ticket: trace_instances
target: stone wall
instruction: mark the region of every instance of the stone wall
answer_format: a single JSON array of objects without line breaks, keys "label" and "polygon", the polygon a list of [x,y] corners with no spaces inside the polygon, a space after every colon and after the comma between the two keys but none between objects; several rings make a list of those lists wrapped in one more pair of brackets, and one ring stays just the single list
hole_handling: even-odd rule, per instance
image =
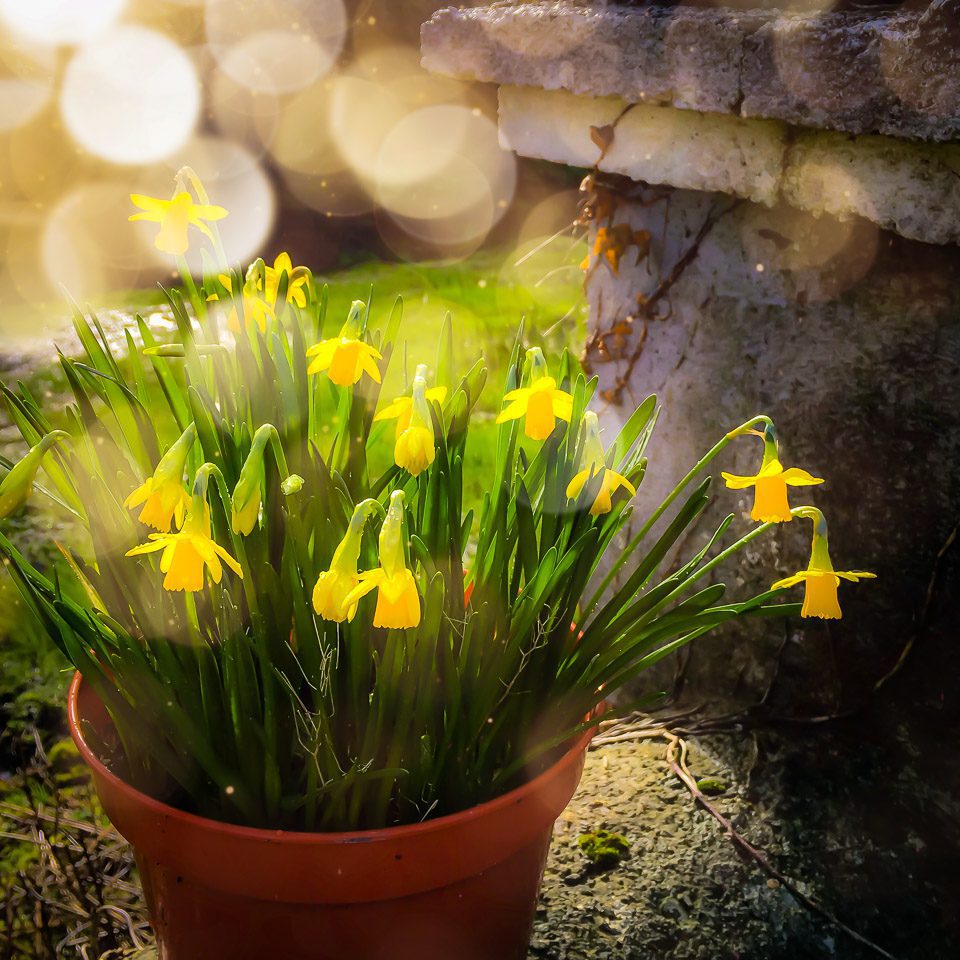
[{"label": "stone wall", "polygon": [[[617,194],[612,221],[651,234],[649,255],[627,247],[616,275],[606,261],[595,262],[586,278],[596,339],[587,360],[613,401],[602,417],[612,428],[641,397],[656,391],[664,407],[649,454],[652,466],[637,497],[643,516],[725,431],[761,411],[773,416],[780,430],[782,460],[829,479],[822,487],[794,491],[793,503],[814,501],[829,516],[832,554],[839,569],[870,569],[880,579],[841,589],[844,620],[741,624],[696,642],[684,666],[686,693],[710,705],[758,703],[776,677],[772,695],[780,710],[813,714],[841,710],[862,699],[896,662],[907,642],[920,630],[938,555],[960,518],[960,250],[903,240],[863,222],[816,218],[787,207],[772,208],[696,191],[656,191],[628,185]],[[794,522],[746,553],[746,566],[731,566],[721,574],[733,595],[741,597],[806,564],[810,525]],[[718,218],[699,245],[697,255],[660,302],[642,307],[637,297],[648,296],[683,256],[709,217]],[[748,515],[752,499],[719,484],[699,539],[729,512]],[[725,453],[717,468],[752,474],[760,461],[760,441],[744,437]],[[676,661],[659,672],[659,686],[670,688]],[[939,582],[935,588],[949,597],[960,584]]]}]

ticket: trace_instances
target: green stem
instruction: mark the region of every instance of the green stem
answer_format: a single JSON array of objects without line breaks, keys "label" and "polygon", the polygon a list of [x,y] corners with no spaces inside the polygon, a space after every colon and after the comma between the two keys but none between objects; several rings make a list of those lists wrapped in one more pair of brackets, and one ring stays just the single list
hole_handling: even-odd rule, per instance
[{"label": "green stem", "polygon": [[[624,557],[628,556],[637,548],[660,518],[695,477],[735,438],[759,422],[771,422],[764,414],[750,419],[728,433],[705,454],[678,483],[666,498],[654,511],[638,532],[629,542],[623,551]],[[581,615],[581,622],[585,623],[603,595],[620,571],[620,565],[614,564],[605,576],[585,607]]]}]

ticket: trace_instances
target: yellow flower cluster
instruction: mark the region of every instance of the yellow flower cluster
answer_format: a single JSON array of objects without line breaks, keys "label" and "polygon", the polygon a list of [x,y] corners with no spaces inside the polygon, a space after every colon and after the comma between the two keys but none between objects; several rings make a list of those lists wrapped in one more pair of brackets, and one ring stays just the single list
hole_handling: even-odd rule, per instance
[{"label": "yellow flower cluster", "polygon": [[375,589],[378,593],[373,626],[391,629],[402,629],[418,626],[421,616],[421,604],[415,578],[406,563],[403,537],[404,495],[401,490],[391,492],[390,504],[379,535],[379,566],[358,574],[358,564],[363,528],[368,516],[380,506],[375,500],[366,500],[357,505],[346,534],[336,549],[329,569],[320,574],[313,593],[314,610],[324,619],[336,622],[351,621],[356,613],[359,600]]},{"label": "yellow flower cluster", "polygon": [[[306,306],[306,288],[309,277],[305,267],[294,268],[289,254],[282,252],[275,258],[273,266],[264,265],[262,272],[251,266],[238,296],[233,292],[233,279],[228,274],[220,274],[217,279],[230,296],[231,304],[227,317],[228,329],[236,333],[242,329],[237,306],[239,300],[245,322],[256,324],[261,333],[265,333],[268,320],[277,318],[277,301],[281,280],[286,274],[288,281],[284,303],[292,303],[302,308]],[[219,302],[220,296],[215,292],[207,297],[207,302]]]},{"label": "yellow flower cluster", "polygon": [[[133,549],[132,555],[164,549],[161,565],[167,589],[201,590],[205,565],[217,583],[221,577],[220,556],[239,573],[239,565],[210,539],[209,511],[195,506],[183,485],[184,465],[197,433],[191,425],[163,457],[152,475],[126,499],[126,507],[142,506],[138,519],[157,530],[148,544]],[[323,619],[341,622],[354,618],[359,600],[370,591],[379,591],[374,624],[386,627],[415,626],[420,620],[420,603],[415,580],[405,562],[402,541],[403,493],[395,490],[380,535],[380,567],[357,573],[361,534],[374,502],[360,503],[327,571],[320,575],[313,593],[314,608]],[[829,558],[824,515],[812,507],[790,508],[788,487],[813,486],[825,482],[802,469],[782,466],[773,422],[762,416],[728,434],[727,439],[750,434],[764,440],[764,455],[756,475],[721,474],[729,489],[754,489],[753,521],[784,524],[799,515],[815,521],[809,568],[773,584],[774,591],[804,582],[807,589],[801,615],[835,619],[841,615],[836,593],[841,578],[856,582],[874,575],[860,571],[836,572]],[[426,366],[419,365],[409,395],[397,397],[375,416],[375,421],[395,420],[394,461],[398,467],[416,477],[429,468],[436,457],[436,435],[431,404],[444,405],[447,387],[427,387]],[[527,350],[526,384],[506,393],[497,424],[523,419],[523,434],[532,441],[544,441],[572,417],[573,397],[550,376],[542,351],[536,347]],[[268,320],[276,318],[279,291],[286,276],[285,303],[305,307],[309,272],[293,266],[289,255],[280,253],[271,267],[259,262],[250,268],[240,291],[234,291],[230,275],[219,275],[219,282],[232,299],[227,325],[239,332],[238,301],[245,320],[265,332]],[[380,384],[382,353],[364,339],[366,304],[355,300],[338,337],[322,340],[307,350],[308,374],[325,373],[336,386],[353,387],[365,376]],[[142,210],[129,219],[158,222],[157,248],[179,256],[186,252],[190,225],[212,238],[208,223],[228,215],[222,207],[196,202],[182,189],[167,201],[132,194],[132,201]],[[566,487],[567,499],[576,500],[595,477],[600,481],[589,512],[597,517],[612,511],[614,496],[621,490],[632,497],[637,491],[628,478],[608,466],[596,414],[588,410],[582,417],[579,468]],[[262,453],[267,438],[261,427],[233,496],[232,528],[235,535],[248,536],[260,520]],[[618,263],[604,234],[593,254],[606,256],[615,272]],[[173,520],[180,532],[169,533]]]}]

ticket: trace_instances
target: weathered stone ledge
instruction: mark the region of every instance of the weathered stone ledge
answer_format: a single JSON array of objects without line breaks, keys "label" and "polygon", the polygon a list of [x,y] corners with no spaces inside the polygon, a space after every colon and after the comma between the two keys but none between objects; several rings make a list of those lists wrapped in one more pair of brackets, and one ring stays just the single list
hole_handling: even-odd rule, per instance
[{"label": "weathered stone ledge", "polygon": [[619,96],[631,102],[674,106],[681,109],[783,121],[795,125],[858,134],[880,134],[931,141],[960,139],[960,43],[955,13],[811,14],[786,14],[776,10],[739,11],[722,8],[621,7],[556,0],[527,3],[495,3],[482,8],[441,10],[422,29],[422,55],[425,68],[465,79],[538,87],[592,96]]},{"label": "weathered stone ledge", "polygon": [[[618,98],[589,97],[528,87],[500,87],[500,124],[502,144],[520,154],[581,167],[593,167],[647,183],[728,194],[770,206],[781,202],[817,216],[827,213],[841,220],[860,217],[908,238],[936,244],[960,243],[960,145],[925,144],[879,136],[854,137],[833,132],[800,130],[773,120],[752,120],[628,102]],[[591,136],[591,127],[615,126],[612,143],[603,155]]]}]

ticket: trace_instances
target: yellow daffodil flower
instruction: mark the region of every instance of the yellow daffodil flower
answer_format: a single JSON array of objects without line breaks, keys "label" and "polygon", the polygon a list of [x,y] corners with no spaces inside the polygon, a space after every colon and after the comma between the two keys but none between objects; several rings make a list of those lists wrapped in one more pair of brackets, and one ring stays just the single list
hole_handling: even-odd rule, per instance
[{"label": "yellow daffodil flower", "polygon": [[189,247],[188,226],[194,226],[212,241],[214,236],[204,221],[216,221],[228,216],[226,208],[209,204],[196,204],[188,191],[179,191],[169,201],[131,193],[131,201],[144,212],[132,214],[128,219],[132,221],[144,220],[158,223],[161,227],[155,239],[156,248],[166,253],[178,256],[184,255]]},{"label": "yellow daffodil flower", "polygon": [[405,429],[397,435],[395,442],[394,457],[396,465],[406,470],[413,476],[418,476],[434,462],[436,441],[432,417],[427,402],[426,381],[420,370],[425,371],[425,367],[420,367],[413,383],[409,421]]},{"label": "yellow daffodil flower", "polygon": [[[375,422],[396,419],[395,440],[399,438],[410,425],[413,411],[413,395],[397,397],[373,417]],[[441,405],[445,402],[447,394],[447,388],[443,386],[425,389],[425,397],[428,402],[436,402]],[[427,367],[423,364],[417,365],[416,376],[426,380]]]},{"label": "yellow daffodil flower", "polygon": [[557,388],[555,379],[547,375],[546,363],[539,347],[527,349],[527,358],[530,365],[530,386],[509,391],[503,398],[509,404],[496,419],[498,424],[524,417],[524,432],[528,438],[539,441],[547,439],[554,430],[557,418],[569,423],[572,413],[573,398],[570,394]]},{"label": "yellow daffodil flower", "polygon": [[343,604],[349,606],[373,590],[379,590],[373,622],[374,626],[392,629],[402,629],[418,626],[421,616],[421,604],[415,578],[405,563],[403,538],[404,493],[396,489],[391,495],[390,505],[379,536],[380,567],[360,574],[358,585],[347,594]]},{"label": "yellow daffodil flower", "polygon": [[347,598],[360,582],[357,570],[363,530],[366,521],[373,511],[380,509],[378,502],[372,499],[368,499],[356,505],[346,533],[334,553],[329,569],[320,574],[313,591],[313,608],[322,619],[335,622],[352,621],[356,613],[358,600],[354,599],[348,602]]},{"label": "yellow daffodil flower", "polygon": [[204,496],[195,493],[188,512],[179,532],[149,534],[149,543],[137,546],[127,552],[126,556],[131,557],[163,551],[160,561],[160,569],[165,575],[163,586],[168,591],[198,592],[203,589],[205,568],[208,568],[213,583],[219,583],[222,578],[223,566],[221,560],[242,579],[243,574],[239,563],[222,547],[211,538],[210,512]]},{"label": "yellow daffodil flower", "polygon": [[601,485],[590,510],[591,515],[597,516],[608,513],[612,508],[612,495],[620,488],[626,489],[632,497],[636,494],[636,489],[626,477],[606,466],[606,457],[601,440],[597,415],[592,411],[586,411],[583,416],[582,428],[584,439],[581,457],[581,468],[567,486],[565,495],[570,499],[577,499],[590,477],[602,473]]},{"label": "yellow daffodil flower", "polygon": [[191,498],[183,486],[183,475],[187,459],[196,437],[196,426],[191,423],[179,438],[161,458],[152,476],[131,493],[123,503],[128,510],[144,504],[138,519],[143,523],[163,533],[168,532],[175,517],[178,528],[182,525],[186,508]]},{"label": "yellow daffodil flower", "polygon": [[810,562],[807,569],[775,582],[770,590],[786,589],[801,582],[805,583],[805,593],[801,613],[802,618],[840,619],[842,615],[838,600],[838,588],[841,578],[855,583],[863,579],[873,579],[877,575],[863,571],[835,571],[829,554],[826,521],[821,511],[812,507],[801,507],[794,511],[794,515],[812,519],[814,524]]},{"label": "yellow daffodil flower", "polygon": [[287,303],[293,303],[302,308],[306,307],[306,286],[308,282],[308,275],[305,267],[294,268],[289,254],[282,251],[275,259],[273,266],[265,266],[264,291],[267,301],[275,307],[279,291],[279,287],[282,276],[285,272],[289,278],[285,298]]},{"label": "yellow daffodil flower", "polygon": [[42,460],[54,443],[69,439],[69,434],[63,431],[52,431],[35,444],[10,470],[0,482],[0,519],[4,519],[20,508],[30,496]]},{"label": "yellow daffodil flower", "polygon": [[[234,295],[232,278],[226,274],[219,274],[218,279],[230,295],[231,305],[227,318],[227,328],[236,334],[241,330],[241,326],[237,304],[239,298],[245,320],[256,324],[261,333],[265,333],[268,320],[274,318],[276,314],[274,304],[268,301],[260,292],[254,279],[249,276],[243,284],[238,298]],[[221,300],[219,294],[213,293],[206,298],[209,303]]]},{"label": "yellow daffodil flower", "polygon": [[808,486],[821,484],[825,480],[813,476],[806,471],[795,467],[785,469],[779,459],[776,435],[772,422],[767,421],[763,433],[749,428],[742,431],[760,437],[764,440],[764,454],[759,472],[752,476],[738,476],[723,471],[721,475],[729,489],[755,488],[755,495],[751,518],[760,522],[788,522],[792,519],[787,492],[787,486]]},{"label": "yellow daffodil flower", "polygon": [[382,359],[381,353],[361,339],[361,318],[366,306],[362,301],[354,301],[350,313],[337,338],[323,340],[307,350],[307,357],[312,359],[307,372],[311,374],[326,371],[331,381],[339,386],[351,386],[359,381],[364,372],[377,383],[381,383],[381,373],[375,361]]}]

